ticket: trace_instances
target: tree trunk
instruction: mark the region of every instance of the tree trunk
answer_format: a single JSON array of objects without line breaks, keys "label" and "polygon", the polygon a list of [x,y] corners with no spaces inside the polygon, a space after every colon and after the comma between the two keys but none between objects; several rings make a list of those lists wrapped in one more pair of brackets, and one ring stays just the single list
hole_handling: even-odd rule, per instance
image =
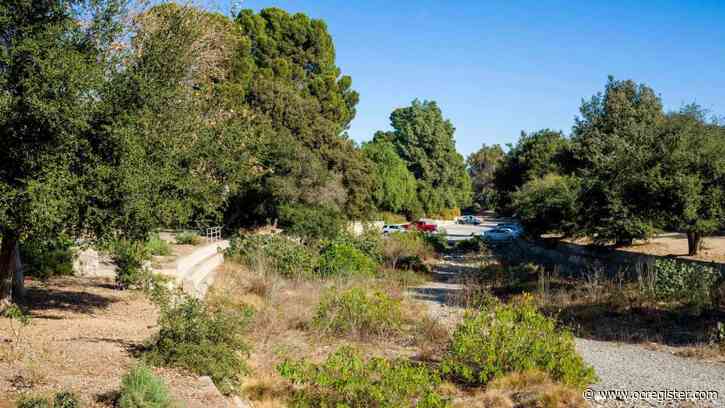
[{"label": "tree trunk", "polygon": [[16,266],[16,261],[18,254],[16,253],[18,241],[16,237],[12,234],[4,234],[0,246],[0,312],[4,311],[14,300],[14,293]]},{"label": "tree trunk", "polygon": [[701,233],[691,232],[687,232],[688,244],[688,255],[691,256],[697,255],[701,247],[702,243],[702,238],[703,238]]},{"label": "tree trunk", "polygon": [[12,291],[14,299],[21,299],[25,296],[24,277],[24,271],[22,263],[21,256],[19,248],[19,243],[16,242],[15,250],[14,265],[14,277]]}]

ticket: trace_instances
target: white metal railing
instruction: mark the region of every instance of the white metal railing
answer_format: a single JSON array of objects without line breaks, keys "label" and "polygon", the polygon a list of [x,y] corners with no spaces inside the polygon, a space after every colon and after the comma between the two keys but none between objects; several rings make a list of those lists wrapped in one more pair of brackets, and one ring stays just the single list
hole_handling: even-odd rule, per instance
[{"label": "white metal railing", "polygon": [[213,227],[208,227],[204,229],[203,237],[209,242],[216,242],[221,240],[222,238],[222,227],[220,226],[217,226]]}]

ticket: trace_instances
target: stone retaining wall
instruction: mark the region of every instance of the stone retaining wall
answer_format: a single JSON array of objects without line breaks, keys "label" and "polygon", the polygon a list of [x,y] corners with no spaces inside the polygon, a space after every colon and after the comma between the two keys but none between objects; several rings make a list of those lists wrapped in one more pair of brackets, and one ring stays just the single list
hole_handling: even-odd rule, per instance
[{"label": "stone retaining wall", "polygon": [[698,264],[714,267],[720,271],[721,275],[725,276],[725,264],[721,263],[652,255],[605,248],[599,248],[563,242],[540,240],[524,240],[520,239],[507,247],[500,247],[498,251],[500,255],[513,261],[520,260],[552,266],[556,265],[561,273],[572,275],[582,275],[592,271],[595,266],[605,271],[610,278],[621,274],[628,278],[636,278],[641,269],[652,267],[657,259],[672,259],[679,263]]}]

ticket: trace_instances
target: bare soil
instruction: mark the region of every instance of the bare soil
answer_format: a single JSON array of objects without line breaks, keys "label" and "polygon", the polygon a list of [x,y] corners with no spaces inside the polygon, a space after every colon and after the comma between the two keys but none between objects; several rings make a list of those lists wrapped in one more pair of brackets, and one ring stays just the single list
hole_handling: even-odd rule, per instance
[{"label": "bare soil", "polygon": [[[664,233],[652,238],[649,240],[636,240],[633,245],[619,248],[620,250],[639,253],[662,256],[672,256],[681,258],[714,262],[725,263],[725,236],[713,236],[704,238],[701,250],[699,254],[695,256],[688,256],[688,242],[685,234],[675,233]],[[569,242],[585,245],[592,242],[588,239],[578,239]]]},{"label": "bare soil", "polygon": [[[25,308],[31,318],[30,325],[24,326],[7,318],[0,318],[0,408],[11,407],[13,401],[25,394],[47,394],[63,390],[74,392],[82,399],[85,407],[111,407],[117,398],[122,376],[137,363],[137,357],[145,342],[157,332],[158,309],[139,292],[118,290],[111,280],[100,278],[73,278],[53,278],[48,284],[36,281],[28,282],[28,294]],[[182,406],[197,407],[225,407],[228,402],[216,396],[194,375],[170,369],[153,369],[170,386],[173,396]]]}]

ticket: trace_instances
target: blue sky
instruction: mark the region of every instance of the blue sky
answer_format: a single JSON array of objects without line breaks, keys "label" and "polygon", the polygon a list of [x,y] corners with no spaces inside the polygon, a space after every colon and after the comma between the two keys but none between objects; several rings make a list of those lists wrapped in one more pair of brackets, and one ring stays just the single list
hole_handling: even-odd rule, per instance
[{"label": "blue sky", "polygon": [[[357,141],[369,140],[375,131],[389,129],[389,115],[394,108],[408,105],[413,98],[435,100],[455,126],[458,150],[467,155],[485,144],[516,142],[521,130],[535,130],[546,127],[569,132],[582,99],[602,91],[608,75],[646,83],[662,96],[666,109],[677,109],[685,103],[696,102],[718,115],[725,115],[725,0],[696,1],[577,1],[393,0],[244,0],[241,7],[256,9],[274,6],[325,20],[336,44],[338,65],[353,78],[353,87],[362,95],[357,114],[349,133]],[[230,0],[207,0],[208,7],[224,12],[230,11]]]}]

